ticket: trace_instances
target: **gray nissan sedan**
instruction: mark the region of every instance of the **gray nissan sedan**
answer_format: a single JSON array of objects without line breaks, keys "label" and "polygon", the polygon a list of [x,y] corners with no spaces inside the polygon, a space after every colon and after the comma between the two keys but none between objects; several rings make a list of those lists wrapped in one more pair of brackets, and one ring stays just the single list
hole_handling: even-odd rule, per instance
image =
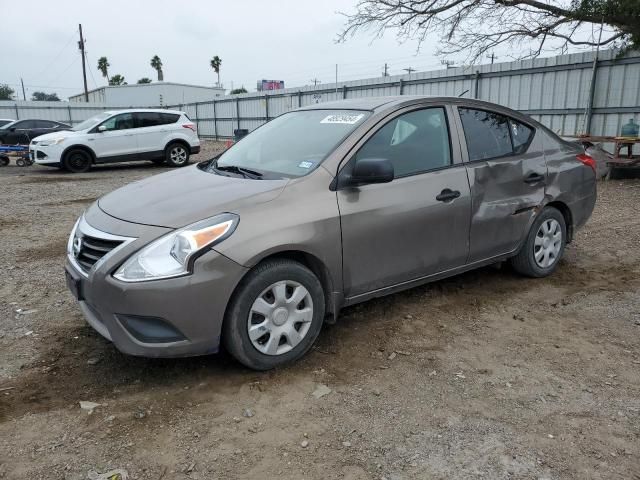
[{"label": "gray nissan sedan", "polygon": [[67,282],[89,324],[124,353],[153,357],[189,356],[217,352],[222,343],[237,360],[252,369],[265,370],[297,360],[311,348],[324,322],[336,322],[340,308],[507,259],[516,271],[530,277],[545,277],[554,271],[577,228],[587,222],[596,201],[595,163],[580,147],[564,141],[541,124],[513,110],[485,102],[458,98],[402,96],[358,99],[311,105],[282,115],[259,128],[219,156],[200,164],[134,182],[97,200],[78,220],[69,238],[66,270]]}]

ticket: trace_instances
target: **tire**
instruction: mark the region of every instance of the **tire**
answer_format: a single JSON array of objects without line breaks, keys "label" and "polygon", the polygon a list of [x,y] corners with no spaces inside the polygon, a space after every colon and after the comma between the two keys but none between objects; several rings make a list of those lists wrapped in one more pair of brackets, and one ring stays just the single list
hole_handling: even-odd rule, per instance
[{"label": "tire", "polygon": [[[250,271],[240,283],[229,304],[225,316],[223,327],[222,340],[225,347],[234,358],[244,365],[255,370],[267,370],[291,363],[302,357],[313,345],[322,327],[325,310],[323,287],[317,277],[306,267],[295,261],[282,259],[265,261]],[[250,328],[254,332],[251,339],[249,332]],[[266,315],[256,312],[262,310]]]},{"label": "tire", "polygon": [[189,162],[189,157],[190,155],[189,148],[182,143],[178,142],[173,142],[166,147],[165,154],[165,163],[172,167],[181,167],[187,165]]},{"label": "tire", "polygon": [[8,166],[10,162],[10,161],[9,157],[4,155],[0,155],[0,166]]},{"label": "tire", "polygon": [[90,154],[84,150],[80,149],[75,149],[68,152],[65,156],[63,161],[63,165],[64,169],[72,173],[83,173],[88,171],[91,167],[92,162],[92,158]]},{"label": "tire", "polygon": [[22,158],[18,158],[16,161],[16,165],[20,167],[24,167],[28,165],[27,164],[26,161]]},{"label": "tire", "polygon": [[556,269],[563,254],[566,243],[566,234],[567,230],[564,217],[560,211],[552,207],[545,207],[533,223],[523,246],[518,253],[510,262],[515,271],[523,275],[535,278],[541,278],[549,275]]}]

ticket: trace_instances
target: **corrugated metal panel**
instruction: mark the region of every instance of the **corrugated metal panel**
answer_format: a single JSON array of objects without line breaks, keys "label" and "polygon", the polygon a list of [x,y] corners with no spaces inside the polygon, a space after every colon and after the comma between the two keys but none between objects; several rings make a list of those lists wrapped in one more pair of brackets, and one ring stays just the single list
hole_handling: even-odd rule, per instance
[{"label": "corrugated metal panel", "polygon": [[[238,126],[252,130],[265,121],[267,116],[272,118],[298,107],[346,98],[356,98],[400,94],[401,86],[403,95],[459,96],[467,90],[465,97],[475,97],[531,113],[534,118],[561,134],[569,135],[583,132],[592,76],[593,53],[585,52],[562,56],[496,64],[453,68],[403,75],[349,81],[341,83],[285,89],[268,93],[268,111],[264,92],[221,97],[197,104],[180,104],[171,106],[185,111],[194,120],[198,121],[200,135],[230,137]],[[640,113],[640,55],[636,53],[617,60],[615,51],[601,51],[596,80],[591,133],[613,135],[632,117],[637,119]],[[41,118],[76,123],[108,108],[104,103],[22,102],[0,102],[0,117],[13,118]],[[160,92],[160,83],[147,91]],[[130,103],[139,103],[131,96]],[[91,93],[107,92],[111,89]]]}]

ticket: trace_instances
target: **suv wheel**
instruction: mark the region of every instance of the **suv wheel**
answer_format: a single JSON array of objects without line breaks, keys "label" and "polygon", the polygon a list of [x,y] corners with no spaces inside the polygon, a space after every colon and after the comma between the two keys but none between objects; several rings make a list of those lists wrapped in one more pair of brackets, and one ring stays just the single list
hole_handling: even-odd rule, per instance
[{"label": "suv wheel", "polygon": [[189,152],[187,148],[181,143],[176,142],[172,143],[167,147],[165,155],[165,160],[168,165],[172,167],[181,167],[188,164],[189,158]]},{"label": "suv wheel", "polygon": [[545,207],[532,225],[524,245],[516,256],[511,259],[511,264],[517,272],[530,277],[544,277],[550,274],[557,268],[559,261],[563,254],[566,242],[566,225],[564,217],[560,211],[552,207]]},{"label": "suv wheel", "polygon": [[84,150],[79,149],[75,149],[68,152],[65,156],[63,163],[63,167],[68,171],[74,173],[83,173],[88,171],[91,167],[92,159],[90,154]]},{"label": "suv wheel", "polygon": [[228,307],[223,326],[223,341],[226,348],[239,362],[250,368],[258,370],[268,370],[297,360],[309,350],[319,334],[323,322],[325,309],[323,288],[317,277],[302,264],[288,260],[271,260],[258,265],[241,282]]}]

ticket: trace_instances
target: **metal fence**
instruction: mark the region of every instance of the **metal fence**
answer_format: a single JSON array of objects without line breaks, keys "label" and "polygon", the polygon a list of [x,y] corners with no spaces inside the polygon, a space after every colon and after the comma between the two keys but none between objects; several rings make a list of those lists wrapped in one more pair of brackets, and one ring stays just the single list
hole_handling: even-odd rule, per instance
[{"label": "metal fence", "polygon": [[[640,119],[640,52],[632,53],[617,59],[615,51],[602,51],[596,63],[592,52],[489,65],[463,67],[404,75],[383,77],[339,83],[220,97],[212,101],[173,105],[169,107],[185,111],[197,124],[200,137],[229,138],[237,128],[252,130],[276,116],[301,106],[340,99],[388,95],[428,95],[467,96],[501,104],[528,114],[563,136],[588,132],[595,135],[615,135],[629,118]],[[0,102],[0,118],[7,116],[55,119],[75,123],[109,107],[102,104],[71,104],[51,102]]]}]

